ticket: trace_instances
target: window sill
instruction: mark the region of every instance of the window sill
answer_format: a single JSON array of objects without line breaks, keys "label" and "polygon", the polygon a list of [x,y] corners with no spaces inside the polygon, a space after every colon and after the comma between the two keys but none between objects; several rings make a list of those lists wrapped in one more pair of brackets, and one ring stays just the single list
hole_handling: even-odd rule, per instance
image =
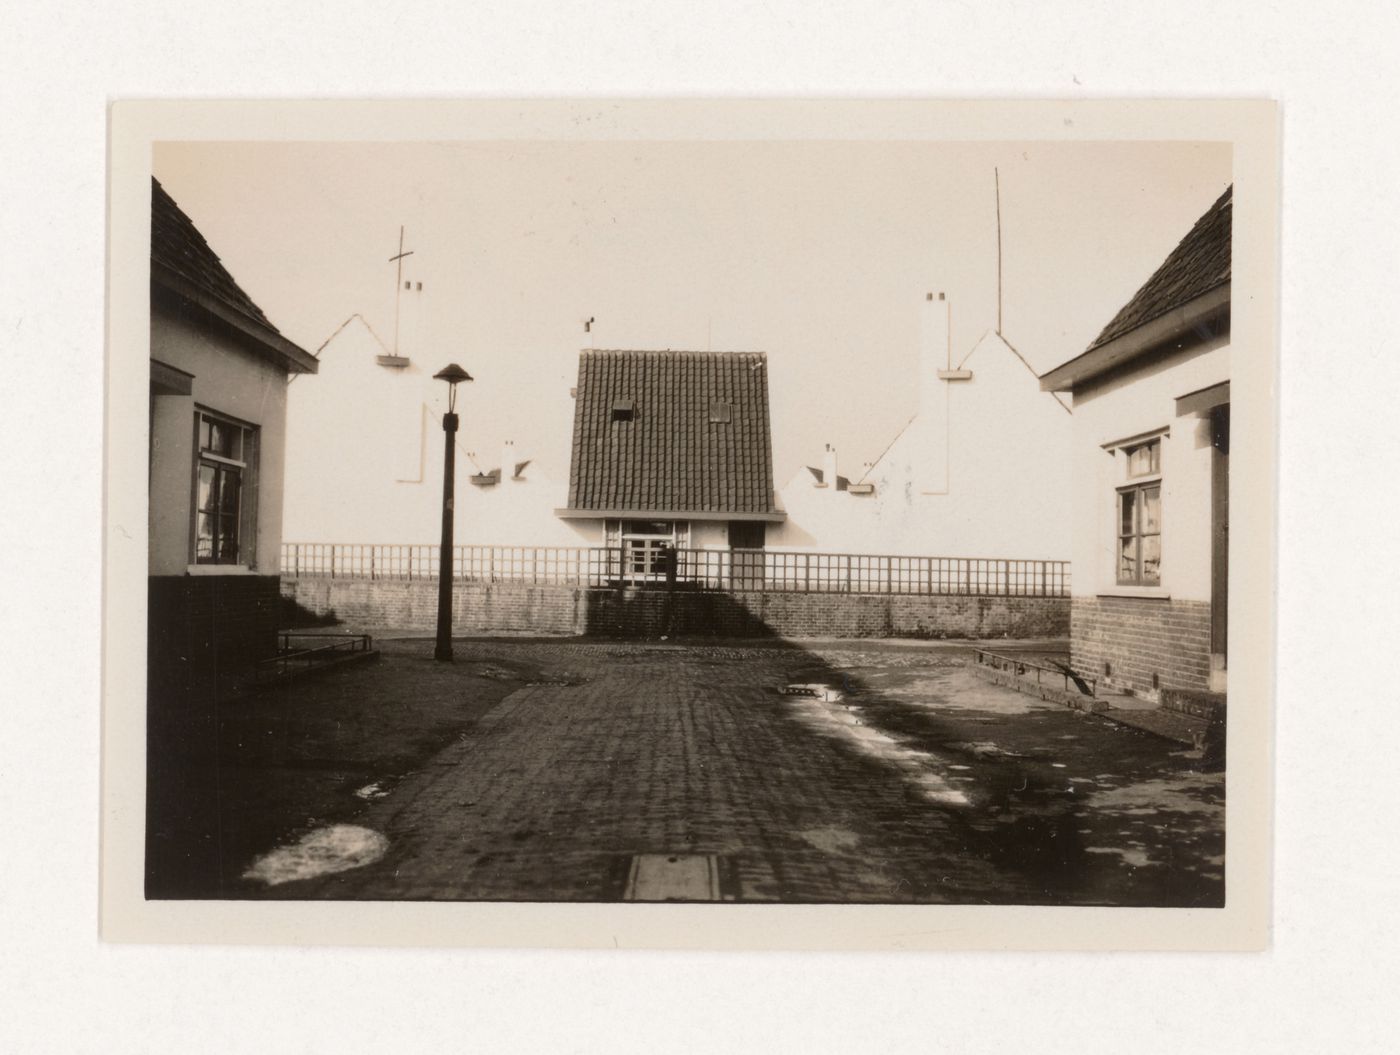
[{"label": "window sill", "polygon": [[1114,586],[1101,589],[1097,592],[1097,597],[1149,599],[1170,601],[1171,593],[1163,587],[1156,587]]},{"label": "window sill", "polygon": [[257,574],[254,570],[244,565],[220,564],[197,564],[187,566],[186,574],[192,576],[200,576],[221,575],[228,576],[251,575]]}]

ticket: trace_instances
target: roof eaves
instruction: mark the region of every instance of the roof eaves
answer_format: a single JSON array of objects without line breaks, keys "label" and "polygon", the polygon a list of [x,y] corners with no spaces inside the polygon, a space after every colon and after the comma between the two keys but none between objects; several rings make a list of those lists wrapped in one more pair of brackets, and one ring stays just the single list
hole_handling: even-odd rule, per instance
[{"label": "roof eaves", "polygon": [[1142,355],[1212,319],[1228,313],[1230,305],[1230,284],[1228,280],[1193,299],[1130,330],[1103,344],[1095,346],[1041,376],[1040,385],[1043,391],[1052,392],[1065,391]]},{"label": "roof eaves", "polygon": [[292,373],[317,373],[319,364],[316,357],[298,346],[264,323],[229,304],[224,298],[214,295],[163,263],[153,260],[151,264],[151,281],[192,305],[202,310],[254,344],[262,353]]}]

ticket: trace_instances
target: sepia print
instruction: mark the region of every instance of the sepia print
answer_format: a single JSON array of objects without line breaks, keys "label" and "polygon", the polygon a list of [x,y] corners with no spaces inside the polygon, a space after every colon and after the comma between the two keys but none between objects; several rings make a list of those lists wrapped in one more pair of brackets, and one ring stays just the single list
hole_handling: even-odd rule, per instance
[{"label": "sepia print", "polygon": [[[409,137],[342,107],[337,131],[317,131],[315,103],[260,137],[215,107],[138,111],[126,127],[136,165],[114,168],[112,290],[147,299],[112,321],[113,400],[133,509],[146,505],[145,563],[108,591],[145,590],[144,631],[145,669],[108,697],[109,783],[107,876],[145,920],[211,905],[209,918],[292,921],[312,903],[414,904],[470,910],[577,905],[613,922],[662,904],[701,929],[742,928],[737,907],[805,908],[806,945],[831,906],[904,907],[895,930],[934,931],[957,918],[961,946],[1018,944],[1012,917],[943,916],[963,908],[1025,910],[1026,946],[1257,944],[1266,914],[1268,653],[1248,637],[1268,630],[1272,499],[1272,108],[1183,103],[1172,135],[1146,107],[858,104],[896,130],[877,136],[835,104],[533,104],[534,124],[484,107]],[[1031,927],[1092,907],[1103,936],[1030,938]],[[1174,910],[1182,937],[1134,939],[1135,910]],[[546,927],[521,943],[586,943]],[[383,918],[388,941],[425,940]],[[470,925],[433,940],[482,941]]]}]

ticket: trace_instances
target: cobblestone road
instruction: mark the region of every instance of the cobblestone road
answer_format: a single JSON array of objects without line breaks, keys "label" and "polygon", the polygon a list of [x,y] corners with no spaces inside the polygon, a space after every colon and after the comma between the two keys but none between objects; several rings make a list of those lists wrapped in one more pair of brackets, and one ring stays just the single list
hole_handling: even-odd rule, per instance
[{"label": "cobblestone road", "polygon": [[[389,851],[373,865],[271,887],[262,896],[296,898],[608,900],[621,899],[635,854],[716,855],[721,898],[748,901],[1211,904],[1221,897],[1223,778],[1199,776],[1164,742],[974,681],[949,653],[926,650],[683,647],[477,642],[458,645],[458,656],[480,664],[522,653],[549,665],[551,684],[532,684],[510,695],[426,766],[406,776],[353,820],[388,837]],[[843,684],[850,694],[838,704],[784,697],[778,690],[793,679]]]}]

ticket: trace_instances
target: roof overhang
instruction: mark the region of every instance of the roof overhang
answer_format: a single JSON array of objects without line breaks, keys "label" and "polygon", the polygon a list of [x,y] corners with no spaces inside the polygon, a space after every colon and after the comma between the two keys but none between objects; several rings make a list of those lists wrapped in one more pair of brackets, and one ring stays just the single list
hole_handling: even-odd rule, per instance
[{"label": "roof overhang", "polygon": [[1096,346],[1041,376],[1040,384],[1042,391],[1055,392],[1071,390],[1077,385],[1094,378],[1147,352],[1178,336],[1228,313],[1230,306],[1230,282],[1225,282],[1188,302],[1106,343]]},{"label": "roof overhang", "polygon": [[160,262],[151,260],[151,281],[203,312],[251,346],[266,358],[271,359],[290,373],[317,373],[318,362],[315,357],[261,322],[234,308]]},{"label": "roof overhang", "polygon": [[554,510],[555,515],[563,519],[658,519],[700,521],[756,521],[778,523],[786,520],[787,514],[781,511],[757,512],[739,512],[703,510],[612,509],[559,508]]},{"label": "roof overhang", "polygon": [[1195,391],[1176,398],[1175,404],[1177,417],[1192,414],[1200,415],[1206,414],[1218,407],[1230,403],[1230,382],[1227,380]]},{"label": "roof overhang", "polygon": [[193,391],[194,375],[155,359],[150,359],[151,389],[155,394],[166,395],[189,396]]}]

